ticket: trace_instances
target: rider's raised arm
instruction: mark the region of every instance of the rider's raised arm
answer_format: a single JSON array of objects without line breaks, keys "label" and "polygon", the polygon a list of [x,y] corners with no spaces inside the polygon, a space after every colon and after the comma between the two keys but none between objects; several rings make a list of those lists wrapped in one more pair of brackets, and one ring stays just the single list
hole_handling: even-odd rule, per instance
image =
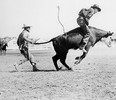
[{"label": "rider's raised arm", "polygon": [[89,19],[94,15],[94,9],[90,8],[89,10],[88,8],[88,13],[86,17]]}]

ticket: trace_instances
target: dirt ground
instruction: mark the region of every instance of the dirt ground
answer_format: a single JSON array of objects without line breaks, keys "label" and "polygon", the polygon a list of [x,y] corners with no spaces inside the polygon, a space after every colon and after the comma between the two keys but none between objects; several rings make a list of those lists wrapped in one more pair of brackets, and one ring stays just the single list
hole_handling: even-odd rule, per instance
[{"label": "dirt ground", "polygon": [[[70,50],[67,56],[67,60],[66,61],[73,69],[73,71],[55,71],[55,68],[52,61],[52,57],[55,53],[54,50],[50,50],[46,51],[47,50],[39,51],[31,51],[35,57],[36,60],[40,60],[37,66],[40,71],[38,72],[31,72],[32,68],[32,67],[28,61],[24,64],[18,67],[18,73],[13,66],[14,63],[24,58],[23,57],[18,51],[11,50],[7,52],[6,56],[0,56],[0,100],[116,100],[116,44],[113,44],[112,48],[105,47],[107,46],[103,44],[101,45],[97,44],[94,48],[91,48],[86,58],[78,65],[74,65],[75,59],[75,57],[81,55],[81,51],[77,50]],[[59,63],[58,64],[64,69],[66,68]]]}]

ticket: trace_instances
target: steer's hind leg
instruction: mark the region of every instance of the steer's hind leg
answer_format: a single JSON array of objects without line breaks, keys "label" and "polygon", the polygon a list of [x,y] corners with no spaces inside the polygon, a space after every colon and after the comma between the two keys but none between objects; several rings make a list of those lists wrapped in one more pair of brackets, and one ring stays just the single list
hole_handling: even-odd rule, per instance
[{"label": "steer's hind leg", "polygon": [[52,57],[54,65],[57,71],[59,71],[61,68],[58,67],[57,62],[59,58],[60,60],[60,57],[57,53],[56,55]]},{"label": "steer's hind leg", "polygon": [[66,61],[66,55],[68,54],[62,54],[60,58],[60,62],[69,70],[72,70],[72,68],[71,68],[67,65],[65,61]]}]

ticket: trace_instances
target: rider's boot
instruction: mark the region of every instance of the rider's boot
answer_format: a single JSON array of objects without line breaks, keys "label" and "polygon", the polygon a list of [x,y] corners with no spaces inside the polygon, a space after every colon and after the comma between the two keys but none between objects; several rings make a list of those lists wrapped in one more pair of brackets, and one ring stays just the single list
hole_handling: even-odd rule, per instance
[{"label": "rider's boot", "polygon": [[90,36],[89,32],[87,32],[83,38],[83,40],[81,44],[80,48],[83,52],[87,52],[87,50],[85,49],[89,40]]},{"label": "rider's boot", "polygon": [[87,51],[85,48],[85,47],[81,50],[86,53]]}]

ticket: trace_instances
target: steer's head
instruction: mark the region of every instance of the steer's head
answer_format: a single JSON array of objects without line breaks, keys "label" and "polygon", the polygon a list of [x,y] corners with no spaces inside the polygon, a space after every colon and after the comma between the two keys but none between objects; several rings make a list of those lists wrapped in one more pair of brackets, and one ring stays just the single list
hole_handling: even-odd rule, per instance
[{"label": "steer's head", "polygon": [[107,32],[106,38],[113,35],[115,33],[113,32],[109,32],[111,31]]},{"label": "steer's head", "polygon": [[104,42],[105,43],[107,47],[111,47],[112,45],[112,39],[113,41],[112,37],[107,37],[109,38],[102,38],[102,42]]}]

